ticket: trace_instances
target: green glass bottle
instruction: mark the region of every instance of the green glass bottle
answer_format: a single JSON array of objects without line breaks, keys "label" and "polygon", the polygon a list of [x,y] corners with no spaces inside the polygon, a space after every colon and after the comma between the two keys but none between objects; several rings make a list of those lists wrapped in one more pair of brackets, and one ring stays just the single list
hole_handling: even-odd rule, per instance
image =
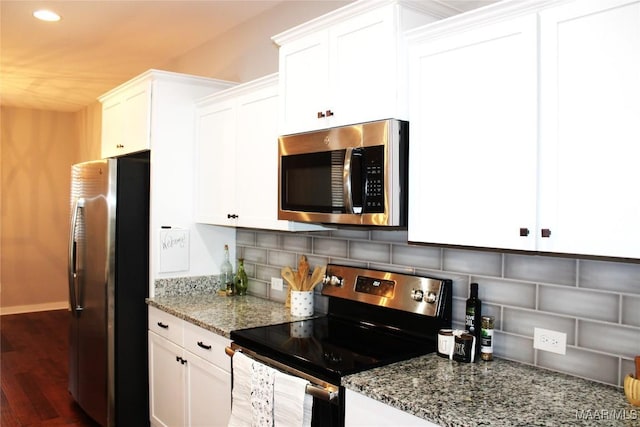
[{"label": "green glass bottle", "polygon": [[237,272],[235,278],[235,287],[236,295],[246,295],[248,286],[248,278],[244,268],[244,259],[241,257],[238,261],[238,265]]}]

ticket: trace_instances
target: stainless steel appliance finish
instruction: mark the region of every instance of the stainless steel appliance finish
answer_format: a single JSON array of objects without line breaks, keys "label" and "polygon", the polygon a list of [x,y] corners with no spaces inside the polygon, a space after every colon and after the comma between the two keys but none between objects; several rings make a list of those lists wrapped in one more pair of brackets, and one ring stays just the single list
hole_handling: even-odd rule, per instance
[{"label": "stainless steel appliance finish", "polygon": [[344,426],[344,389],[340,383],[344,376],[436,351],[438,330],[451,326],[452,298],[452,281],[406,274],[328,264],[321,294],[329,298],[327,315],[282,324],[231,331],[232,347],[226,351],[230,356],[237,350],[267,365],[309,381],[306,392],[314,396],[312,426]]},{"label": "stainless steel appliance finish", "polygon": [[386,307],[433,317],[443,314],[446,304],[445,298],[447,295],[444,281],[437,279],[376,270],[358,269],[351,267],[330,264],[323,281],[322,295],[348,299],[374,305]]},{"label": "stainless steel appliance finish", "polygon": [[103,426],[130,425],[143,426],[149,424],[148,407],[147,310],[145,299],[148,295],[149,157],[147,153],[114,159],[100,160],[73,165],[71,169],[71,215],[68,270],[70,307],[69,392],[88,415]]},{"label": "stainless steel appliance finish", "polygon": [[405,227],[407,222],[408,171],[408,122],[390,119],[279,137],[279,200],[278,219],[308,222],[359,225]]}]

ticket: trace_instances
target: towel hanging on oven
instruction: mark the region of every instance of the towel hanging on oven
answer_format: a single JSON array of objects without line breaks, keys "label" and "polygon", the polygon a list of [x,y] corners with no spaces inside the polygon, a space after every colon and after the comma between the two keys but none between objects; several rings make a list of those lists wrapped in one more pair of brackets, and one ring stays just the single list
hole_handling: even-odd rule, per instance
[{"label": "towel hanging on oven", "polygon": [[306,393],[306,387],[308,383],[306,380],[277,371],[275,376],[274,385],[274,427],[286,427],[290,426],[301,427],[308,427],[311,425],[313,397]]},{"label": "towel hanging on oven", "polygon": [[228,427],[245,427],[251,425],[252,421],[251,394],[251,375],[253,360],[239,352],[236,352],[232,360],[233,379],[232,400],[232,408],[231,415],[229,420]]},{"label": "towel hanging on oven", "polygon": [[253,360],[251,375],[251,389],[252,427],[273,427],[274,423],[273,417],[274,401],[274,377],[277,370]]}]

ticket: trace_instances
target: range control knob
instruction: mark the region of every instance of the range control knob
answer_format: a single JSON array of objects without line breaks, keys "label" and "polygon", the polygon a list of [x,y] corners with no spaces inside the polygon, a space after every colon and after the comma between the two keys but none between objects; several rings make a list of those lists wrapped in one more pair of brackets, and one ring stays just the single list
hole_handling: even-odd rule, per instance
[{"label": "range control knob", "polygon": [[411,298],[416,301],[421,302],[423,299],[424,293],[422,290],[418,289],[413,289],[411,292]]},{"label": "range control knob", "polygon": [[342,278],[338,276],[330,275],[326,275],[323,280],[323,285],[342,286],[343,286],[343,278]]},{"label": "range control knob", "polygon": [[424,298],[424,301],[431,304],[435,303],[437,301],[437,297],[435,293],[431,292],[427,292],[427,294]]}]

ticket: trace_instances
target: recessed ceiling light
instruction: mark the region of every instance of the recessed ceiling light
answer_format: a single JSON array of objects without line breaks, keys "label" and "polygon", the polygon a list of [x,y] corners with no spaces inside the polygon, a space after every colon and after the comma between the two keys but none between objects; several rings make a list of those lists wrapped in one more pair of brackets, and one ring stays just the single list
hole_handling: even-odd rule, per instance
[{"label": "recessed ceiling light", "polygon": [[61,18],[58,14],[54,12],[49,10],[41,9],[42,10],[37,10],[33,12],[33,16],[41,20],[51,22],[55,22],[60,20]]}]

